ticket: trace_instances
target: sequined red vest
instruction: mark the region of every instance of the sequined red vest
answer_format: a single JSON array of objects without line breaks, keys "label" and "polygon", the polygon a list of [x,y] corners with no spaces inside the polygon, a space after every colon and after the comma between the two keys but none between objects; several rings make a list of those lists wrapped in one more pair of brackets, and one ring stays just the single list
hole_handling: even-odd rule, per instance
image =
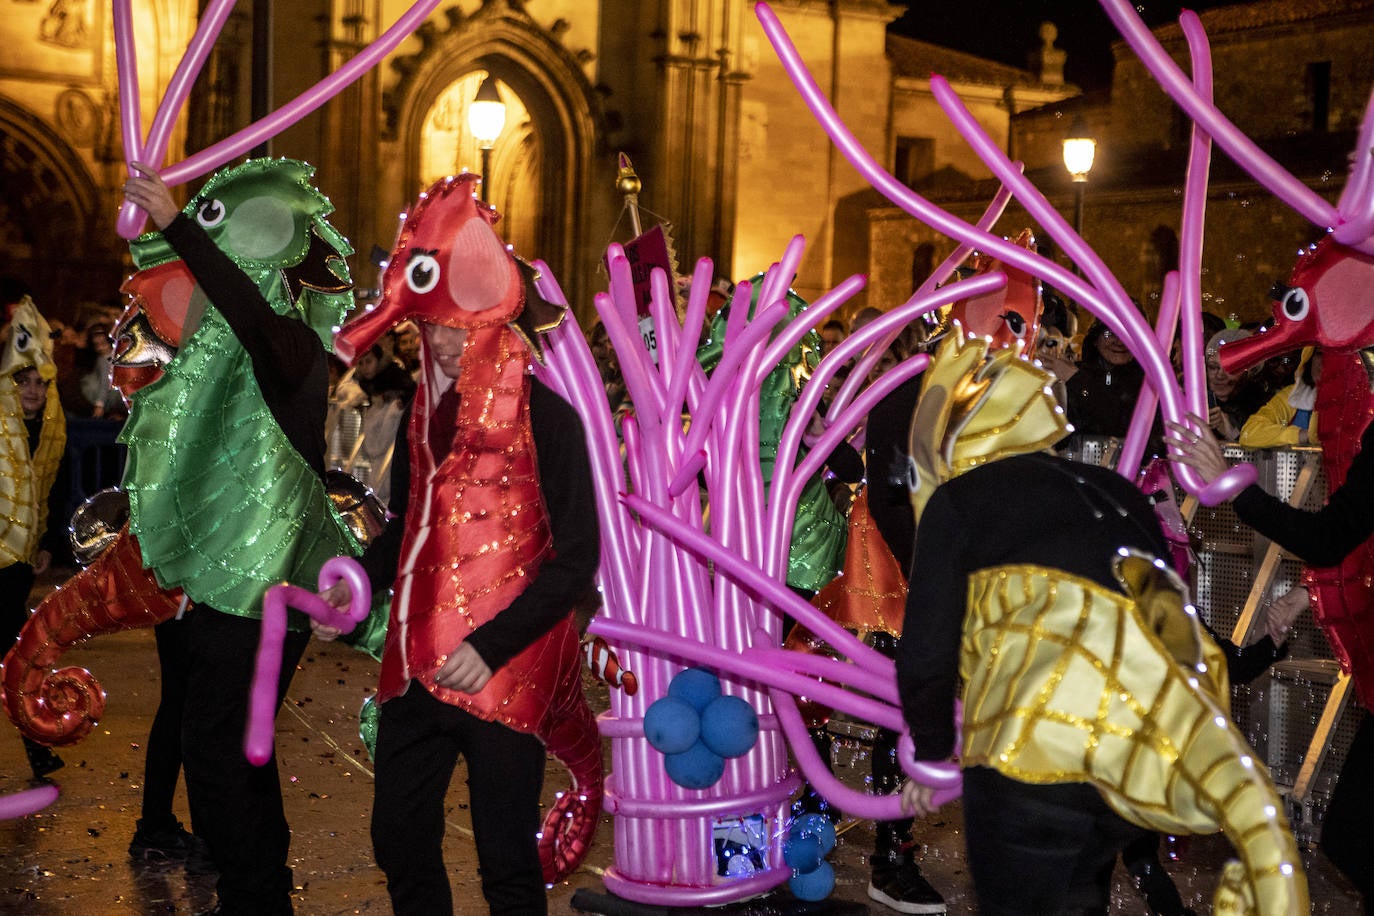
[{"label": "sequined red vest", "polygon": [[[528,353],[519,338],[506,327],[471,330],[458,387],[462,395],[453,449],[436,469],[429,443],[431,406],[428,386],[421,385],[410,425],[411,493],[382,666],[378,698],[381,703],[404,692],[410,679],[419,680],[437,699],[523,732],[546,733],[558,699],[580,690],[576,633],[570,615],[496,671],[482,691],[471,695],[436,686],[433,676],[448,655],[477,627],[504,611],[528,585],[551,548],[551,535],[540,489],[529,415]],[[487,358],[469,364],[466,353],[484,354]]]}]

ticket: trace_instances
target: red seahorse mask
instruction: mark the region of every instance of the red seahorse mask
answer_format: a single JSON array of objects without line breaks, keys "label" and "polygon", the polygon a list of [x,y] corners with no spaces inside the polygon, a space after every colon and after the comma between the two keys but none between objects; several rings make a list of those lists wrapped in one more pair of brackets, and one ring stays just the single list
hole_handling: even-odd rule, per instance
[{"label": "red seahorse mask", "polygon": [[422,194],[406,216],[382,280],[381,304],[348,322],[335,337],[335,352],[348,363],[375,344],[389,329],[407,319],[469,330],[509,324],[519,316],[525,303],[524,286],[517,261],[492,229],[500,215],[472,195],[477,176],[466,173],[439,180]]},{"label": "red seahorse mask", "polygon": [[[973,257],[974,276],[1000,270],[1006,274],[1007,282],[1003,288],[981,295],[958,300],[950,308],[948,321],[959,323],[967,334],[988,337],[991,341],[991,349],[1010,347],[1021,341],[1024,352],[1029,353],[1035,346],[1043,307],[1040,281],[1021,269],[1005,264],[990,256],[979,254]],[[1012,242],[1020,247],[1034,251],[1035,241],[1031,229],[1024,229]]]}]

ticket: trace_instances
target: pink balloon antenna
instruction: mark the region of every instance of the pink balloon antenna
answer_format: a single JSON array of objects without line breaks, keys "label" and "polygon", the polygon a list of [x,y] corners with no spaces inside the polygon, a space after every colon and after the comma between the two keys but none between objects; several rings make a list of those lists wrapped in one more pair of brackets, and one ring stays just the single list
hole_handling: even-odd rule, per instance
[{"label": "pink balloon antenna", "polygon": [[[160,169],[164,161],[172,128],[184,107],[189,92],[234,5],[234,0],[211,0],[204,9],[196,31],[171,80],[156,113],[146,139],[142,139],[137,60],[133,34],[132,0],[113,0],[113,18],[123,146],[130,175],[135,161]],[[441,0],[417,0],[387,31],[338,70],[278,110],[159,174],[169,186],[200,177],[288,128],[327,102],[387,55],[423,22]],[[147,217],[139,208],[125,202],[121,207],[116,226],[121,238],[132,239],[141,233]]]}]

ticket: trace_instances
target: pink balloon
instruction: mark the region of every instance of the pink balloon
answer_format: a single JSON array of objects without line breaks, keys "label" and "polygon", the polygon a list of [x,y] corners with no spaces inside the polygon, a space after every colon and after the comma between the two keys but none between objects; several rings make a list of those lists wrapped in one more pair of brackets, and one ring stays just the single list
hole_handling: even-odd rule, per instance
[{"label": "pink balloon", "polygon": [[[207,173],[288,128],[324,104],[387,55],[425,20],[441,0],[417,0],[382,36],[326,78],[277,111],[160,173],[168,185],[177,185]],[[170,84],[156,117],[146,146],[136,143],[141,118],[136,104],[124,109],[124,102],[138,97],[136,63],[132,46],[132,29],[126,24],[121,31],[120,17],[128,17],[129,0],[115,0],[117,60],[126,162],[133,163],[135,154],[148,156],[153,167],[162,163],[171,129],[214,41],[233,6],[233,0],[212,0],[203,14],[201,22]],[[131,239],[139,234],[147,217],[129,204],[122,205],[116,226],[122,238]],[[128,45],[121,55],[120,40]]]},{"label": "pink balloon", "polygon": [[118,98],[121,117],[121,135],[127,161],[142,161],[141,126],[141,103],[138,92],[137,63],[133,34],[131,0],[115,0],[113,7],[113,25],[118,84]]},{"label": "pink balloon", "polygon": [[[990,169],[1083,270],[1092,285],[1057,264],[989,233],[985,233],[922,199],[879,166],[843,124],[811,76],[775,14],[764,1],[756,3],[755,11],[784,68],[826,133],[848,161],[884,195],[911,214],[952,238],[972,243],[996,257],[1050,282],[1090,309],[1130,347],[1160,395],[1166,417],[1180,422],[1183,417],[1179,396],[1169,368],[1153,346],[1152,331],[1131,304],[1115,277],[1001,151],[941,77],[931,77],[931,91],[955,127]],[[1240,464],[1208,485],[1191,467],[1177,469],[1179,480],[1207,506],[1231,498],[1256,478],[1254,470]]]},{"label": "pink balloon", "polygon": [[[1202,251],[1205,227],[1205,211],[1211,148],[1210,138],[1194,124],[1184,191],[1179,274],[1188,281],[1175,289],[1181,295],[1162,299],[1155,335],[1161,351],[1167,355],[1174,337],[1175,324],[1182,312],[1181,355],[1184,369],[1185,409],[1199,416],[1206,416],[1206,379],[1203,370],[1201,304]],[[1140,395],[1118,462],[1119,473],[1134,480],[1140,469],[1158,398],[1157,392],[1151,390]],[[1194,79],[1198,93],[1210,103],[1212,96],[1212,71],[1210,50],[1197,19],[1186,17],[1182,25],[1194,64]]]},{"label": "pink balloon", "polygon": [[164,162],[173,126],[184,105],[192,87],[235,4],[233,0],[210,0],[200,17],[196,30],[168,86],[162,101],[159,105],[142,152],[148,158],[142,161],[159,168]]},{"label": "pink balloon", "polygon": [[[1256,180],[1316,226],[1325,228],[1340,225],[1341,212],[1292,175],[1262,150],[1200,94],[1136,14],[1130,0],[1101,0],[1101,6],[1128,44],[1167,94],[1196,122],[1202,127],[1231,158]],[[1180,20],[1189,17],[1196,19],[1196,14],[1186,10]]]},{"label": "pink balloon", "polygon": [[339,611],[308,590],[285,583],[269,588],[264,597],[262,629],[250,694],[249,715],[244,738],[244,752],[247,760],[260,767],[272,757],[273,728],[278,702],[277,689],[289,607],[302,611],[319,623],[336,628],[343,634],[351,632],[359,622],[368,616],[371,602],[371,586],[361,566],[352,557],[336,557],[324,562],[318,576],[319,591],[323,591],[340,581],[346,581],[350,589],[350,604],[347,612]]},{"label": "pink balloon", "polygon": [[49,784],[0,796],[0,820],[12,819],[27,816],[43,809],[50,805],[58,798],[60,790],[56,784]]}]

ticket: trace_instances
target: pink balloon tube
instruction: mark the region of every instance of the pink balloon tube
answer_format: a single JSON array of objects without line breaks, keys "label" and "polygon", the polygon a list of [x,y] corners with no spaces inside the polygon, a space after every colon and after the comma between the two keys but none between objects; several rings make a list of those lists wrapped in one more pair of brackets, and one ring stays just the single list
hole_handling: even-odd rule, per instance
[{"label": "pink balloon tube", "polygon": [[336,557],[324,563],[318,577],[319,590],[323,591],[340,581],[347,582],[351,593],[349,610],[345,613],[339,611],[308,590],[285,583],[269,588],[265,595],[262,628],[250,693],[249,716],[245,731],[244,752],[247,759],[256,766],[264,765],[272,756],[274,722],[278,705],[278,687],[288,609],[301,610],[318,623],[336,628],[342,633],[350,633],[368,614],[371,602],[371,586],[361,566],[352,557]]},{"label": "pink balloon tube", "polygon": [[49,806],[59,797],[60,789],[54,783],[0,796],[0,821],[28,816]]}]

